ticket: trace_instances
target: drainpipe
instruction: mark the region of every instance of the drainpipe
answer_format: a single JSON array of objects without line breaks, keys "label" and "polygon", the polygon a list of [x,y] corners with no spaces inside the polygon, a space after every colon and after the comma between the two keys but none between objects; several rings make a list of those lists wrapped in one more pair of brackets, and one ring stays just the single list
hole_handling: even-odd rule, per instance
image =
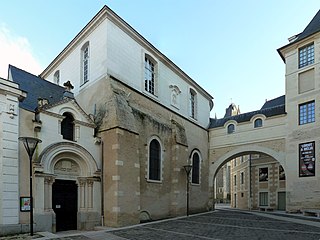
[{"label": "drainpipe", "polygon": [[252,178],[251,169],[252,165],[251,160],[251,154],[249,154],[249,209],[251,212],[252,208]]},{"label": "drainpipe", "polygon": [[104,226],[104,143],[102,139],[101,140],[101,226]]}]

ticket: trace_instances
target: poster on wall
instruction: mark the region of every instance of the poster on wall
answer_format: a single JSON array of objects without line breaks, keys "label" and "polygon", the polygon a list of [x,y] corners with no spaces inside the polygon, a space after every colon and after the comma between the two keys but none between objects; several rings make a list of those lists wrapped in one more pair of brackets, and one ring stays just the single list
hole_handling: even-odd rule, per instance
[{"label": "poster on wall", "polygon": [[20,211],[25,212],[31,211],[30,210],[30,197],[20,197]]},{"label": "poster on wall", "polygon": [[315,176],[315,141],[311,142],[299,144],[299,177],[302,177]]}]

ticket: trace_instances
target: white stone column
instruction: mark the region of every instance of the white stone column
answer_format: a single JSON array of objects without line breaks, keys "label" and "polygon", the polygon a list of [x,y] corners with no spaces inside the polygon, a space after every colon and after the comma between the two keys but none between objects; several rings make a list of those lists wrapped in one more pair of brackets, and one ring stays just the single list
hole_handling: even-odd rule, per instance
[{"label": "white stone column", "polygon": [[79,188],[80,194],[79,192],[80,200],[79,198],[80,202],[79,200],[80,206],[80,210],[86,209],[84,208],[86,207],[85,200],[86,200],[85,196],[86,178],[78,178],[79,186],[80,186]]},{"label": "white stone column", "polygon": [[44,207],[45,211],[51,211],[52,209],[52,186],[54,182],[54,177],[50,176],[46,176],[44,180],[45,181],[44,192],[44,199],[45,197]]},{"label": "white stone column", "polygon": [[92,209],[93,207],[93,188],[94,180],[92,178],[88,178],[87,181],[87,188],[88,186],[87,197],[88,202],[87,205],[88,203],[87,207],[88,209]]}]

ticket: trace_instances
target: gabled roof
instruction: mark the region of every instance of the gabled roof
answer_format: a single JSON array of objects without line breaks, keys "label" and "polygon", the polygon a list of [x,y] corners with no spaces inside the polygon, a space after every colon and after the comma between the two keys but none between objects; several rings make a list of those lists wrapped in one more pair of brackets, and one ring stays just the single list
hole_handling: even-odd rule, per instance
[{"label": "gabled roof", "polygon": [[281,52],[283,49],[296,43],[316,33],[320,32],[320,9],[307,26],[301,33],[297,34],[296,39],[292,41],[288,44],[278,49],[277,50],[283,61],[285,61],[284,57]]},{"label": "gabled roof", "polygon": [[229,117],[227,117],[219,119],[212,119],[211,117],[210,122],[209,129],[212,128],[222,127],[227,121],[232,120],[236,121],[237,123],[248,122],[250,121],[252,117],[258,114],[262,114],[268,117],[285,114],[285,95],[276,98],[268,101],[264,104],[260,110],[250,112],[237,115]]},{"label": "gabled roof", "polygon": [[31,111],[35,111],[38,106],[38,98],[48,99],[50,105],[51,104],[61,101],[63,97],[65,90],[64,88],[58,85],[52,83],[34,75],[9,64],[9,80],[11,80],[19,85],[21,90],[27,92],[27,97],[21,102],[19,106],[24,109]]}]

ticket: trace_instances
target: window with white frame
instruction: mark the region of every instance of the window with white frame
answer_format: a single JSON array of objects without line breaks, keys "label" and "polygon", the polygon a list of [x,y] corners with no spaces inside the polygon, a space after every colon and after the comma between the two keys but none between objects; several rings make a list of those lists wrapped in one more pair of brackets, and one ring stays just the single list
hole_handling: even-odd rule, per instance
[{"label": "window with white frame", "polygon": [[59,85],[60,81],[60,72],[58,69],[54,74],[54,83],[55,83]]},{"label": "window with white frame", "polygon": [[194,152],[192,156],[192,175],[191,182],[194,184],[199,184],[200,182],[200,157],[198,153],[196,152]]},{"label": "window with white frame", "polygon": [[145,90],[151,94],[155,95],[155,76],[156,78],[155,69],[155,61],[150,57],[146,55],[145,58],[145,87],[144,85]]},{"label": "window with white frame", "polygon": [[150,142],[149,147],[149,153],[148,172],[148,179],[151,180],[156,181],[160,181],[161,179],[161,146],[158,140],[156,139],[154,139]]},{"label": "window with white frame", "polygon": [[259,206],[268,206],[268,192],[260,192],[259,195]]},{"label": "window with white frame", "polygon": [[193,117],[191,118],[196,119],[197,115],[197,93],[192,89],[190,89],[189,96],[189,101],[190,113],[190,117]]},{"label": "window with white frame", "polygon": [[314,63],[314,45],[313,43],[299,49],[299,68],[301,68],[309,65]]},{"label": "window with white frame", "polygon": [[311,102],[304,103],[299,105],[299,125],[302,125],[310,123],[315,122],[315,101],[311,101]]},{"label": "window with white frame", "polygon": [[81,60],[82,64],[81,69],[81,85],[84,84],[89,81],[89,42],[86,42],[81,49]]}]

